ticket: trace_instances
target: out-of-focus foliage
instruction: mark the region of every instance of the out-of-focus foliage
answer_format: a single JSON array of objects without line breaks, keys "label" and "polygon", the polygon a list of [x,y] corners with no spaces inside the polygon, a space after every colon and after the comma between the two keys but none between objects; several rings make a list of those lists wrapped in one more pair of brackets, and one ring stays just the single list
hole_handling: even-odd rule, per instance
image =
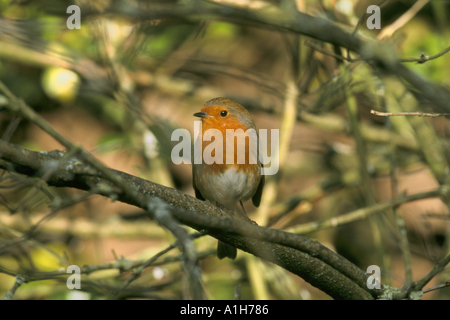
[{"label": "out-of-focus foliage", "polygon": [[[0,1],[0,80],[38,112],[63,135],[91,152],[108,166],[177,189],[194,196],[190,165],[173,165],[169,154],[176,141],[171,141],[171,134],[175,128],[186,128],[193,135],[193,116],[207,100],[221,95],[236,99],[248,108],[259,129],[281,129],[287,82],[298,64],[299,86],[304,89],[298,97],[297,122],[293,129],[288,154],[278,175],[267,180],[274,185],[275,202],[269,206],[268,226],[287,229],[313,221],[319,221],[390,199],[402,193],[412,194],[431,190],[448,181],[448,173],[441,175],[449,161],[449,123],[447,119],[373,117],[369,110],[396,112],[424,112],[430,109],[399,79],[384,75],[362,61],[349,62],[336,59],[336,55],[347,56],[347,51],[319,42],[320,51],[305,43],[306,37],[257,24],[250,19],[221,19],[215,16],[178,16],[170,11],[171,6],[187,5],[188,1],[102,1],[90,5],[83,1],[75,2],[83,8],[81,30],[66,28],[68,1]],[[49,187],[44,184],[38,188],[31,182],[11,181],[4,172],[0,184],[0,244],[28,235],[26,239],[0,250],[0,297],[4,297],[14,284],[14,274],[64,270],[71,264],[97,266],[119,261],[128,266],[141,264],[174,241],[172,235],[159,227],[134,207],[96,196],[64,208],[41,223],[36,233],[27,234],[31,227],[49,213],[56,199],[69,201],[82,193],[76,190]],[[327,299],[324,293],[282,269],[259,261],[241,251],[236,261],[218,261],[214,254],[216,239],[201,237],[194,242],[203,258],[200,262],[206,295],[210,299],[234,299],[236,285],[241,284],[241,299]],[[306,234],[346,257],[364,270],[370,265],[382,265],[382,282],[401,288],[406,277],[399,245],[400,238],[392,210],[378,214],[376,223],[367,219]],[[449,211],[443,200],[433,198],[406,204],[396,208],[403,215],[408,233],[415,281],[421,279],[449,250]],[[401,59],[435,55],[450,45],[450,3],[431,1],[388,39]],[[131,268],[106,268],[82,276],[82,291],[67,290],[65,275],[22,285],[15,293],[14,299],[104,299],[132,273]],[[177,299],[186,298],[186,281],[176,247],[146,270],[120,297],[125,298]],[[352,32],[368,5],[380,2],[361,0],[297,0],[296,4],[302,12],[332,20],[339,27]],[[10,135],[10,141],[35,150],[47,151],[63,147],[34,125],[22,120]],[[407,63],[408,67],[431,82],[450,86],[450,58],[449,54],[425,63]],[[382,9],[382,28],[388,27],[411,7],[411,1],[389,1]],[[287,5],[288,1],[224,1],[231,5],[264,8]],[[0,135],[7,133],[15,115],[0,111]],[[368,30],[363,22],[357,32],[358,36],[376,39],[379,30]],[[448,300],[448,288],[423,296]],[[136,3],[148,14],[148,18],[133,16]],[[257,220],[258,214],[249,202],[245,207],[251,218]],[[356,113],[351,115],[345,106],[353,98],[356,104]],[[432,286],[448,280],[448,271],[432,281]],[[368,181],[363,178],[361,152],[365,157]],[[362,138],[363,150],[355,137],[358,127]],[[160,16],[151,16],[158,10],[167,10]],[[357,128],[351,126],[351,117],[357,120]]]}]

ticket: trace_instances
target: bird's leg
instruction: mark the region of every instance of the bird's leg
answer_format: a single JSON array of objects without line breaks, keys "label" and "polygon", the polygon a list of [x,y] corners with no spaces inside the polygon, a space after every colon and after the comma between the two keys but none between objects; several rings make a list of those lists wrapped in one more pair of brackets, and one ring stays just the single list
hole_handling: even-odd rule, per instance
[{"label": "bird's leg", "polygon": [[240,204],[243,211],[245,215],[246,216],[244,216],[246,220],[251,222],[252,224],[257,225],[259,225],[256,222],[249,218],[247,214],[242,201],[240,201]]},{"label": "bird's leg", "polygon": [[245,209],[242,201],[239,202],[244,213],[245,213],[247,216],[246,211]]}]

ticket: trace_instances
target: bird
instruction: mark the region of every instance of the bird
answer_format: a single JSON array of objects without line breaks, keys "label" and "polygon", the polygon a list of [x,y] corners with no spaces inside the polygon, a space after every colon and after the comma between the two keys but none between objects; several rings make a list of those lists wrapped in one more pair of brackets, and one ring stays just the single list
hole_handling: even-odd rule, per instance
[{"label": "bird", "polygon": [[[260,205],[265,179],[263,172],[263,165],[257,150],[251,148],[251,142],[256,146],[258,137],[255,125],[248,111],[239,103],[230,99],[219,97],[207,101],[199,112],[193,114],[201,119],[202,129],[197,139],[203,139],[201,153],[203,155],[200,163],[193,162],[193,185],[196,198],[204,201],[207,200],[219,207],[224,208],[236,214],[240,208],[245,212],[242,202],[252,198],[252,203],[256,208]],[[223,161],[216,161],[207,163],[204,152],[210,143],[214,142],[216,138],[212,139],[211,135],[221,132],[223,148],[218,147],[211,151],[211,156],[217,159],[223,159]],[[227,258],[235,259],[237,254],[236,248],[219,240],[217,248],[217,255],[219,259]],[[234,138],[229,131],[236,135],[233,152],[227,152],[226,143]],[[239,158],[238,145],[245,141],[245,159]],[[252,130],[247,129],[253,129],[254,134],[249,134]],[[218,129],[213,131],[208,129]],[[219,156],[221,151],[223,156]]]}]

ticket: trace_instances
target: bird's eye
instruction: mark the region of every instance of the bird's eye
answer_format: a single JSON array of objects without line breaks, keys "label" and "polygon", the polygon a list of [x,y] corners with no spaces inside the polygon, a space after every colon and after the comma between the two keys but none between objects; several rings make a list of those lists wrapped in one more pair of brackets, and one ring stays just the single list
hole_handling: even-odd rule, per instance
[{"label": "bird's eye", "polygon": [[220,116],[222,117],[226,117],[228,114],[229,113],[225,110],[224,110],[220,112]]}]

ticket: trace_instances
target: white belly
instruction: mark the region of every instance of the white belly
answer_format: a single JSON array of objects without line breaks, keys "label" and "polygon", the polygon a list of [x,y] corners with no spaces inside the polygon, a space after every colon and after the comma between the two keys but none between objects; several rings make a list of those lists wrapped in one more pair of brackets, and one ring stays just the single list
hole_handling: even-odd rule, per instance
[{"label": "white belly", "polygon": [[[248,179],[248,174],[236,170],[232,167],[222,173],[217,175],[201,175],[203,180],[196,177],[197,187],[205,198],[213,203],[215,202],[224,207],[233,210],[238,202],[247,200],[255,193],[257,185]],[[214,188],[202,188],[202,186],[214,186]]]}]

